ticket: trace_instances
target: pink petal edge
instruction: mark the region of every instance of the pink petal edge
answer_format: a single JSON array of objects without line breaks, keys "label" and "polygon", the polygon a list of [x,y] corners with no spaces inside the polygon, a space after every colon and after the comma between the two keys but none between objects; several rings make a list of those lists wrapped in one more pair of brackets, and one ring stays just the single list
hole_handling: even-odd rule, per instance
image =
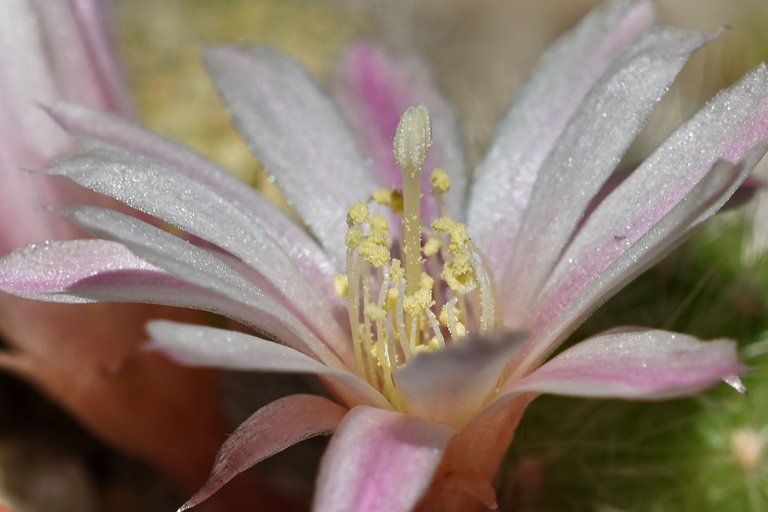
[{"label": "pink petal edge", "polygon": [[205,484],[186,502],[179,508],[178,512],[191,508],[206,500],[234,477],[265,459],[291,446],[314,436],[331,434],[347,412],[347,409],[327,399],[312,395],[293,395],[275,401],[260,409],[241,424],[222,446],[217,455],[212,472]]},{"label": "pink petal edge", "polygon": [[361,406],[350,411],[339,425],[321,462],[313,511],[320,512],[411,512],[427,490],[440,463],[445,449],[454,432],[447,427],[399,413]]}]

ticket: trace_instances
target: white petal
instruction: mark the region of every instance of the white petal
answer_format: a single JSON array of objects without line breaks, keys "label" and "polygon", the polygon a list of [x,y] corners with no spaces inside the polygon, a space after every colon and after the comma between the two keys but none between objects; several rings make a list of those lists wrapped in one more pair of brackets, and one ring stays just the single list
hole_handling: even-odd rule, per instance
[{"label": "white petal", "polygon": [[220,247],[252,267],[290,302],[307,324],[311,324],[324,339],[331,343],[345,339],[346,334],[333,315],[331,307],[310,281],[306,280],[283,251],[260,227],[255,220],[211,189],[155,161],[128,153],[106,150],[97,150],[59,162],[48,170],[48,174],[64,176],[89,189],[112,196],[132,207],[156,217]]},{"label": "white petal", "polygon": [[228,107],[232,118],[253,151],[275,178],[278,185],[340,268],[344,266],[345,257],[346,209],[354,203],[366,199],[377,186],[371,172],[356,147],[351,134],[333,105],[303,68],[284,55],[265,47],[254,47],[246,50],[227,47],[216,47],[206,50],[205,59],[212,78]]},{"label": "white petal", "polygon": [[692,52],[709,39],[704,35],[671,29],[657,28],[646,33],[615,62],[598,82],[575,113],[552,151],[543,163],[508,264],[497,278],[501,283],[499,293],[503,304],[505,324],[509,327],[521,326],[525,321],[532,300],[547,278],[592,200],[619,163],[624,153],[644,124],[653,107],[664,94]]},{"label": "white petal", "polygon": [[[309,330],[294,314],[268,294],[259,289],[213,255],[177,237],[134,218],[109,210],[92,207],[73,207],[66,213],[73,221],[99,236],[119,241],[144,260],[165,270],[182,280],[218,294],[254,310],[258,314],[244,322],[256,329],[270,333],[288,345],[303,351],[309,350],[325,362],[340,364],[338,356]],[[226,315],[242,321],[240,311],[226,311]]]},{"label": "white petal", "polygon": [[474,240],[491,258],[494,263],[504,254],[504,249],[513,245],[541,165],[588,92],[618,55],[646,30],[654,21],[652,1],[615,1],[603,8],[593,11],[578,25],[552,45],[542,58],[501,123],[479,169],[470,197],[468,215],[468,226]]},{"label": "white petal", "polygon": [[[527,362],[518,367],[521,372],[534,367],[586,316],[620,288],[682,241],[689,231],[719,209],[765,152],[765,142],[768,138],[768,69],[760,67],[732,88],[719,94],[712,102],[673,134],[655,153],[596,208],[564,254],[532,308],[538,314],[531,322],[531,343],[538,346],[525,348]],[[720,159],[735,163],[744,158],[736,171]]]},{"label": "white petal", "polygon": [[446,427],[403,414],[361,406],[350,411],[338,427],[323,458],[319,471],[315,498],[312,510],[316,512],[411,512],[421,497],[427,490],[439,465],[448,442],[454,433]]},{"label": "white petal", "polygon": [[292,348],[240,332],[165,321],[155,321],[148,324],[147,329],[151,337],[151,348],[160,349],[176,361],[186,365],[221,368],[236,370],[287,373],[304,373],[320,375],[329,380],[332,389],[350,400],[347,405],[352,406],[364,404],[386,409],[391,408],[384,398],[362,379],[352,373],[327,366]]},{"label": "white petal", "polygon": [[398,390],[402,392],[409,413],[454,427],[459,430],[472,419],[483,406],[486,398],[491,394],[498,382],[503,368],[509,359],[522,344],[525,335],[517,333],[510,333],[499,339],[467,339],[456,342],[438,351],[421,354],[395,372],[394,379]]},{"label": "white petal", "polygon": [[120,149],[146,156],[163,163],[189,178],[206,186],[253,218],[255,223],[269,235],[308,278],[326,286],[320,286],[329,302],[337,301],[330,282],[338,271],[322,250],[304,231],[272,205],[253,189],[200,155],[173,141],[113,115],[79,105],[61,103],[46,108],[53,118],[88,147]]},{"label": "white petal", "polygon": [[719,382],[724,378],[743,372],[744,368],[739,362],[735,342],[726,340],[702,342],[691,336],[659,330],[645,330],[641,329],[601,334],[579,343],[548,362],[523,379],[512,383],[499,394],[531,392],[606,398],[625,398],[651,400],[665,399],[692,394]]}]

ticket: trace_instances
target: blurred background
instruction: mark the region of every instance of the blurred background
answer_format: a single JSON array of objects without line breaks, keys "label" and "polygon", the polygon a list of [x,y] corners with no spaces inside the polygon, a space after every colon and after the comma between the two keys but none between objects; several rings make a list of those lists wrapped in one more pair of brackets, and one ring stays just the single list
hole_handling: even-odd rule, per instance
[{"label": "blurred background", "polygon": [[[499,482],[502,510],[539,511],[768,511],[768,261],[763,254],[768,238],[767,203],[760,191],[750,203],[719,215],[691,240],[605,305],[576,335],[575,339],[618,324],[656,326],[694,334],[703,338],[728,337],[739,339],[751,373],[744,379],[751,392],[743,397],[722,386],[694,399],[644,404],[542,397],[525,417]],[[506,106],[546,46],[599,2],[588,0],[548,1],[498,0],[217,0],[113,0],[112,9],[121,52],[141,120],[151,128],[190,145],[279,201],[256,161],[235,133],[200,64],[203,45],[220,42],[264,42],[297,57],[322,82],[347,43],[358,37],[372,38],[393,53],[419,53],[428,63],[461,117],[471,163],[476,163]],[[21,381],[0,374],[0,501],[14,502],[16,512],[174,510],[186,495],[140,462],[118,454],[89,436],[62,412]],[[660,17],[667,24],[707,31],[730,27],[721,37],[694,56],[626,159],[630,163],[639,159],[713,94],[768,57],[768,1],[756,0],[660,0]],[[261,478],[306,502],[311,494],[311,473],[323,446],[321,440],[282,455],[269,468],[256,469]],[[306,383],[293,380],[222,374],[220,381],[235,423],[262,401]]]}]

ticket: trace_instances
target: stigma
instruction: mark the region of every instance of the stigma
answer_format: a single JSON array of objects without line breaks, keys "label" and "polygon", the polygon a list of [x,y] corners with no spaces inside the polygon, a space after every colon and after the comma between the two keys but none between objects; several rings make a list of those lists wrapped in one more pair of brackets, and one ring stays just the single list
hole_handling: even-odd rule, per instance
[{"label": "stigma", "polygon": [[431,122],[426,106],[408,108],[400,119],[393,142],[393,156],[403,173],[403,190],[381,189],[372,191],[368,200],[350,206],[347,213],[346,256],[346,273],[337,277],[333,284],[337,294],[346,298],[357,372],[384,395],[397,410],[407,410],[393,378],[394,371],[421,353],[435,351],[474,335],[485,336],[497,328],[496,299],[493,276],[483,255],[469,238],[466,225],[444,214],[443,197],[452,185],[447,171],[438,168],[431,170],[429,184],[438,209],[438,216],[427,225],[422,212],[422,175],[431,140]]}]

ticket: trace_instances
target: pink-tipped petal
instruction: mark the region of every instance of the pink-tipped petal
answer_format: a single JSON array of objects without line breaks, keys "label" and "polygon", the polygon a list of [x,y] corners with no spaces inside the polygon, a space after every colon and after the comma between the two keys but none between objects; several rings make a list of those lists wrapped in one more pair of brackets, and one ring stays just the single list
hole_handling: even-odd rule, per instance
[{"label": "pink-tipped petal", "polygon": [[502,370],[511,356],[518,350],[525,338],[524,334],[510,333],[499,339],[467,339],[456,342],[438,351],[420,354],[395,372],[394,377],[395,384],[404,397],[409,413],[451,426],[459,429],[472,419],[496,386]]},{"label": "pink-tipped petal", "polygon": [[526,377],[507,386],[500,394],[528,392],[607,398],[622,398],[652,400],[672,398],[692,394],[710,386],[729,376],[743,372],[744,368],[739,362],[735,342],[724,340],[702,342],[691,336],[659,330],[631,330],[602,334],[584,341],[557,356]]},{"label": "pink-tipped petal", "polygon": [[305,279],[285,253],[259,225],[257,221],[208,187],[157,161],[114,150],[99,149],[61,161],[48,170],[48,174],[64,176],[89,189],[108,195],[130,206],[178,227],[220,247],[252,267],[284,297],[290,300],[290,304],[305,323],[310,325],[329,343],[336,344],[335,350],[351,360],[351,348],[340,342],[345,338],[345,332],[334,316],[331,305],[326,301],[309,280]]},{"label": "pink-tipped petal", "polygon": [[[342,364],[336,354],[312,332],[307,327],[294,313],[277,301],[273,295],[250,282],[213,254],[197,247],[180,238],[132,217],[109,210],[92,207],[73,207],[67,211],[67,216],[79,225],[99,236],[120,242],[141,258],[162,269],[181,280],[224,297],[236,304],[249,307],[255,315],[244,323],[267,332],[293,347],[305,352],[309,350],[327,363],[337,365]],[[233,312],[226,310],[224,314],[242,322],[242,307],[238,306]]]},{"label": "pink-tipped petal", "polygon": [[221,447],[208,480],[177,512],[181,512],[193,507],[206,500],[234,477],[265,459],[291,446],[314,436],[331,434],[348,410],[324,398],[311,395],[292,395],[273,402],[259,410],[242,423]]},{"label": "pink-tipped petal", "polygon": [[351,410],[339,425],[330,443],[320,466],[313,509],[318,512],[411,512],[429,487],[447,444],[453,435],[453,431],[447,427],[403,414],[362,406]]},{"label": "pink-tipped petal", "polygon": [[333,105],[303,68],[286,56],[272,49],[258,46],[245,49],[217,46],[206,51],[205,60],[215,85],[228,106],[233,120],[258,158],[262,161],[290,202],[297,210],[339,268],[343,268],[345,257],[346,209],[354,203],[366,199],[377,186],[372,174],[355,145],[352,135]]},{"label": "pink-tipped petal", "polygon": [[327,378],[338,392],[346,398],[353,398],[347,404],[351,406],[365,404],[385,409],[391,408],[384,398],[369,385],[353,373],[326,366],[314,359],[292,348],[239,332],[165,321],[155,321],[148,324],[147,328],[152,341],[150,347],[161,350],[174,360],[184,365],[223,368],[233,370],[316,374]]},{"label": "pink-tipped petal", "polygon": [[[429,109],[433,132],[432,143],[424,165],[423,182],[424,191],[432,189],[429,180],[431,170],[437,167],[444,168],[451,176],[452,186],[445,198],[447,212],[456,219],[463,220],[468,177],[464,159],[462,140],[457,118],[451,106],[437,89],[425,64],[414,57],[394,59],[367,41],[358,41],[348,49],[333,83],[333,92],[345,115],[372,157],[380,186],[402,190],[402,170],[397,166],[392,153],[392,141],[401,115],[410,107],[423,104]],[[435,216],[437,209],[430,194],[425,194],[422,200],[422,207],[428,221]]]},{"label": "pink-tipped petal", "polygon": [[531,192],[542,164],[584,98],[614,60],[654,22],[653,2],[642,0],[638,1],[615,1],[585,17],[577,26],[553,44],[542,58],[502,121],[478,171],[468,205],[468,226],[474,240],[490,257],[494,264],[506,258],[509,248],[513,246],[525,211],[529,204]]},{"label": "pink-tipped petal", "polygon": [[[252,188],[243,183],[230,173],[220,168],[202,156],[179,144],[121,118],[79,105],[60,103],[46,108],[55,120],[89,147],[109,147],[121,149],[146,156],[168,165],[189,178],[210,188],[251,217],[280,247],[307,278],[329,284],[321,288],[329,302],[338,301],[330,283],[338,271],[320,247],[303,230],[274,207]],[[318,280],[317,276],[325,277]]]},{"label": "pink-tipped petal", "polygon": [[137,257],[121,244],[100,240],[77,240],[65,242],[53,242],[22,248],[0,259],[0,290],[16,295],[37,300],[51,300],[59,302],[89,302],[84,298],[66,293],[71,288],[84,280],[105,274],[161,274],[165,272]]},{"label": "pink-tipped petal", "polygon": [[500,282],[499,293],[503,299],[505,325],[512,327],[524,325],[534,297],[551,272],[592,200],[617,166],[627,149],[643,126],[653,107],[665,93],[692,52],[707,42],[711,38],[702,34],[659,27],[649,31],[617,59],[582,102],[549,155],[543,163],[519,232],[509,262],[495,262],[502,265],[496,275]]},{"label": "pink-tipped petal", "polygon": [[[652,156],[609,195],[596,209],[578,232],[550,276],[533,309],[540,313],[532,321],[531,346],[520,352],[533,351],[519,367],[521,375],[534,367],[562,341],[581,320],[625,284],[681,242],[690,230],[718,210],[764,154],[768,137],[768,70],[762,65],[733,87],[721,93],[706,107],[673,134]],[[727,162],[740,162],[737,170]]]}]

